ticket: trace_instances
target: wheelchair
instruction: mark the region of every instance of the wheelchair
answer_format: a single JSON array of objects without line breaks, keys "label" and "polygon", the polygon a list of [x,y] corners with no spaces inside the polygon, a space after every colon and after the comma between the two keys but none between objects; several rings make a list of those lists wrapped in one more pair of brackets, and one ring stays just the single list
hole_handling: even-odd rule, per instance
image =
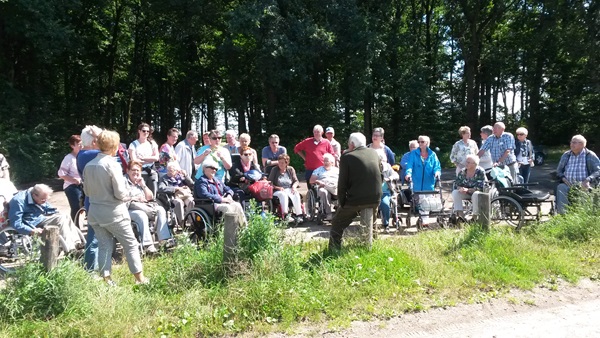
[{"label": "wheelchair", "polygon": [[[319,225],[323,225],[326,217],[326,213],[323,207],[322,207],[318,192],[319,186],[313,183],[308,190],[306,196],[305,211],[307,220],[316,222]],[[332,213],[336,214],[335,213],[335,209],[337,208],[338,199],[337,195],[332,195]]]},{"label": "wheelchair", "polygon": [[195,205],[193,209],[187,212],[184,218],[182,228],[183,232],[186,233],[191,242],[196,244],[207,243],[210,237],[214,236],[217,232],[217,226],[222,219],[222,215],[216,212],[215,209],[214,202],[209,199],[195,199]]},{"label": "wheelchair", "polygon": [[[388,229],[390,225],[391,226],[400,229],[402,225],[402,221],[399,210],[402,204],[404,204],[403,198],[407,198],[403,194],[401,185],[400,180],[393,180],[388,183],[388,185],[390,192],[390,221],[388,224]],[[380,209],[378,212],[378,217],[382,218],[384,217]],[[407,204],[410,202],[406,202]]]}]

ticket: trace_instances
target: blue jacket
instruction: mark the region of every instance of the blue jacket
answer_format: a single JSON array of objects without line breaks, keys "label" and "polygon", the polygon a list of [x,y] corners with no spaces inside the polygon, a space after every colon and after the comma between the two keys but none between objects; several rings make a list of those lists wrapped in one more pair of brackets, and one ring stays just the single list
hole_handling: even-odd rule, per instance
[{"label": "blue jacket", "polygon": [[[394,165],[395,163],[395,155],[391,149],[386,145],[384,145],[384,152],[386,156],[387,163],[391,165]],[[371,148],[372,144],[370,144],[366,146],[369,148]]]},{"label": "blue jacket", "polygon": [[17,192],[10,202],[9,216],[10,224],[18,233],[27,235],[44,220],[46,215],[50,215],[57,212],[56,208],[52,208],[47,202],[42,205],[36,204],[31,194],[32,187],[28,190]]},{"label": "blue jacket", "polygon": [[215,178],[211,183],[205,175],[201,175],[199,179],[197,179],[194,185],[194,197],[200,199],[210,199],[216,203],[221,203],[224,196],[227,195],[233,196],[233,192],[232,189],[225,185],[219,180]]},{"label": "blue jacket", "polygon": [[421,160],[420,149],[416,149],[410,152],[406,171],[406,175],[411,175],[413,183],[413,191],[430,191],[435,189],[435,176],[441,174],[441,166],[436,154],[432,150],[428,148],[428,159],[424,162]]}]

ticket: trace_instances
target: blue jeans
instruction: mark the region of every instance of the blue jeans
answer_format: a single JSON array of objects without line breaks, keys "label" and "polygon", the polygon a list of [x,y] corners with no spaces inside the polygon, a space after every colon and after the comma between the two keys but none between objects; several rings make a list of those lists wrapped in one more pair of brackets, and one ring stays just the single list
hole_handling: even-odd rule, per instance
[{"label": "blue jeans", "polygon": [[569,206],[568,194],[570,187],[563,183],[561,183],[557,186],[556,191],[556,204],[557,212],[560,214],[564,214],[566,211],[568,204]]},{"label": "blue jeans", "polygon": [[521,164],[519,168],[519,172],[523,179],[523,183],[527,184],[529,181],[530,174],[531,170],[531,167],[528,163],[527,165]]},{"label": "blue jeans", "polygon": [[379,210],[381,211],[382,217],[382,223],[384,228],[387,228],[389,224],[390,214],[390,199],[391,197],[389,192],[384,192],[380,203],[379,206]]},{"label": "blue jeans", "polygon": [[68,200],[70,206],[71,214],[71,219],[75,221],[76,214],[80,207],[80,200],[83,195],[83,191],[80,185],[72,184],[63,190]]},{"label": "blue jeans", "polygon": [[95,235],[94,229],[88,224],[87,227],[87,231],[85,250],[84,259],[85,269],[88,271],[93,271],[98,269],[98,241]]},{"label": "blue jeans", "polygon": [[305,178],[308,190],[309,189],[311,188],[310,182],[309,184],[310,178],[311,177],[314,170],[306,170],[305,173]]}]

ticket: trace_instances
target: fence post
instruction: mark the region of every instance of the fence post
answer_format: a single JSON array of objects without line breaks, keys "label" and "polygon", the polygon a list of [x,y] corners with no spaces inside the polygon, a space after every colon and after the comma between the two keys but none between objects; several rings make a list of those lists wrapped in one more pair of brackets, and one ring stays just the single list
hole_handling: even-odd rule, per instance
[{"label": "fence post", "polygon": [[227,265],[235,260],[235,258],[237,247],[237,232],[238,226],[237,217],[236,213],[228,212],[224,216],[224,241],[223,264]]},{"label": "fence post", "polygon": [[42,239],[44,243],[41,251],[41,255],[40,260],[43,265],[45,270],[49,272],[56,267],[58,261],[58,257],[60,250],[60,240],[59,227],[55,226],[45,226],[42,233]]},{"label": "fence post", "polygon": [[367,208],[361,209],[360,214],[360,226],[359,224],[360,231],[361,241],[364,241],[369,251],[372,249],[373,237],[373,219],[374,211],[372,207]]},{"label": "fence post", "polygon": [[478,209],[479,207],[478,213],[479,221],[482,225],[482,229],[488,232],[490,228],[491,214],[491,210],[490,193],[478,193]]}]

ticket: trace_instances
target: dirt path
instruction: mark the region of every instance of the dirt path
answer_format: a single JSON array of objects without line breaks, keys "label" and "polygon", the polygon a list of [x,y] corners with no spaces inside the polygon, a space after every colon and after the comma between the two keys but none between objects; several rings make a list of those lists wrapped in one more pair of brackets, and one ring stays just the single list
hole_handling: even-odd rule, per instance
[{"label": "dirt path", "polygon": [[[387,320],[359,321],[351,323],[349,328],[336,331],[326,328],[325,324],[307,327],[291,337],[313,337],[318,336],[330,338],[381,337],[498,337],[600,337],[600,326],[598,322],[600,310],[600,283],[583,279],[576,287],[561,282],[557,291],[552,291],[546,288],[536,288],[531,291],[513,290],[503,298],[490,300],[480,304],[460,305],[444,309],[439,308],[417,313],[407,314]],[[270,338],[289,337],[283,334],[273,334]]]}]

